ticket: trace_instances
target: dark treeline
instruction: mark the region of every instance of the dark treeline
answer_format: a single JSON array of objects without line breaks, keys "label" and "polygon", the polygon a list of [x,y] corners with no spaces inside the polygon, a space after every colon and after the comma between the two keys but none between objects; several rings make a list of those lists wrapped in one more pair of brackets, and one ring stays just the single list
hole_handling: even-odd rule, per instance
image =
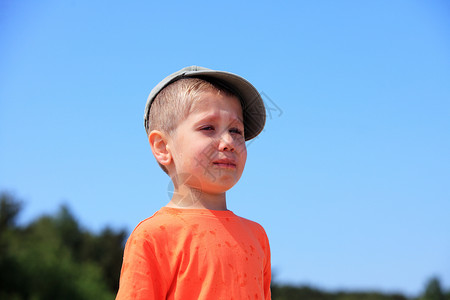
[{"label": "dark treeline", "polygon": [[[25,300],[29,299],[38,300],[58,299],[71,300],[113,300],[117,290],[124,245],[128,234],[126,230],[114,230],[110,228],[106,228],[99,233],[93,233],[82,227],[66,206],[62,206],[54,216],[43,216],[26,225],[17,225],[17,219],[23,203],[10,194],[6,193],[0,193],[0,299],[17,300]],[[439,280],[433,277],[427,284],[422,294],[415,298],[409,298],[400,294],[389,294],[373,292],[328,292],[306,286],[281,285],[274,283],[272,287],[272,300],[292,300],[296,299],[307,300],[450,300],[450,291],[442,291]]]},{"label": "dark treeline", "polygon": [[7,193],[1,193],[0,198],[0,299],[22,300],[29,299],[43,300],[58,299],[70,300],[87,299],[109,300],[114,299],[117,288],[123,253],[123,247],[127,234],[125,230],[117,231],[107,228],[98,234],[92,233],[82,228],[66,206],[62,206],[57,214],[53,216],[43,216],[25,226],[18,226],[16,222],[22,203]]},{"label": "dark treeline", "polygon": [[391,294],[376,292],[351,292],[347,291],[337,292],[326,292],[306,286],[295,286],[272,284],[272,299],[275,300],[333,300],[450,300],[450,291],[444,293],[441,288],[439,280],[436,278],[432,278],[428,283],[423,294],[418,297],[409,298],[401,294]]}]

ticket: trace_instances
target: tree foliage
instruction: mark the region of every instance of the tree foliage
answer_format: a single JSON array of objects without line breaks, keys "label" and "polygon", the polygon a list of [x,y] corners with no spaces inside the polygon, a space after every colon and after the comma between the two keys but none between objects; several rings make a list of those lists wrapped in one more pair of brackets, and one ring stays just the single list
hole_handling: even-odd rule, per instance
[{"label": "tree foliage", "polygon": [[271,291],[272,289],[272,299],[275,300],[450,300],[450,290],[445,293],[441,289],[439,280],[436,278],[432,278],[428,283],[423,293],[418,297],[409,298],[401,294],[392,294],[376,292],[350,292],[352,291],[330,292],[324,291],[306,286],[281,285],[277,284],[272,284]]},{"label": "tree foliage", "polygon": [[65,299],[69,300],[88,299],[113,299],[118,287],[118,282],[126,233],[124,230],[116,232],[108,227],[99,234],[94,234],[82,229],[66,205],[62,206],[57,215],[53,216],[43,216],[26,226],[19,227],[15,224],[21,205],[10,194],[2,193],[0,199],[0,299],[31,299],[35,300],[44,299]]},{"label": "tree foliage", "polygon": [[450,291],[445,294],[442,290],[439,279],[436,277],[432,277],[429,281],[422,296],[419,300],[450,300]]},{"label": "tree foliage", "polygon": [[408,300],[408,298],[403,295],[397,294],[386,294],[375,292],[330,292],[324,291],[306,286],[302,286],[282,285],[272,284],[272,299],[275,300],[322,300]]}]

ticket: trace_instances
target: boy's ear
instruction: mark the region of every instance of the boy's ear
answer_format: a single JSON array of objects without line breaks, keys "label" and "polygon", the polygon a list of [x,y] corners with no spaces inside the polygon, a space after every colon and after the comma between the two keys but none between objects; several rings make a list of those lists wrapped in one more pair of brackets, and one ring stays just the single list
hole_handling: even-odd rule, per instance
[{"label": "boy's ear", "polygon": [[170,151],[168,149],[167,136],[163,133],[162,132],[157,130],[152,130],[149,135],[148,138],[153,154],[158,162],[163,165],[166,166],[170,164],[172,158],[171,155]]}]

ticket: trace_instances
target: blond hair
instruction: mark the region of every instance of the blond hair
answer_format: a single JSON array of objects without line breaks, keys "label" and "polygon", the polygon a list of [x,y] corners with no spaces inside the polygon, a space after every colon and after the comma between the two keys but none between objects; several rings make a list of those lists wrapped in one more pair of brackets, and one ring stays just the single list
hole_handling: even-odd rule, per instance
[{"label": "blond hair", "polygon": [[[239,100],[237,94],[221,84],[204,80],[199,78],[182,78],[167,86],[158,93],[151,105],[146,125],[147,136],[153,130],[158,130],[168,135],[172,135],[177,126],[182,121],[189,115],[193,103],[198,100],[202,93],[210,91],[229,96],[235,97]],[[167,168],[158,162],[159,166],[168,174]]]}]

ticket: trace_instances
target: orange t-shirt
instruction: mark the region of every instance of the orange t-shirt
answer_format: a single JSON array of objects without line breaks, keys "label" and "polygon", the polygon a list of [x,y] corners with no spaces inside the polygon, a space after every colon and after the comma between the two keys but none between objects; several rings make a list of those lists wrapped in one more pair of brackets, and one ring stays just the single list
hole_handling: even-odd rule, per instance
[{"label": "orange t-shirt", "polygon": [[224,299],[271,299],[270,288],[271,274],[270,251],[268,239],[262,226],[254,222],[240,217],[229,211],[216,211],[204,209],[180,209],[164,207],[151,217],[141,222],[135,229],[128,240],[125,249],[120,281],[120,285],[116,300],[133,299],[178,299],[182,300],[197,299],[217,300]]}]

